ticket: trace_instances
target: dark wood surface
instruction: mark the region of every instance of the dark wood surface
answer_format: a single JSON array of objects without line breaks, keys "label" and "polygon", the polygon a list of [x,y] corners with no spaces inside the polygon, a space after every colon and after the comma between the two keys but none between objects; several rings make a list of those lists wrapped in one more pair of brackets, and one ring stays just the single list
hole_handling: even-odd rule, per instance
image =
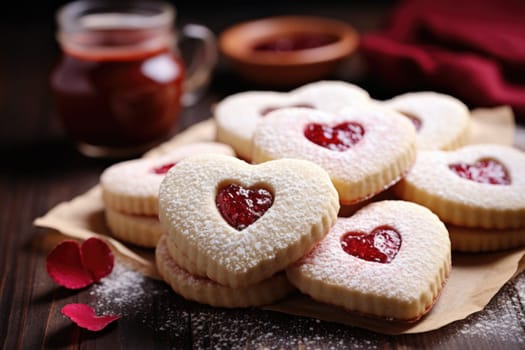
[{"label": "dark wood surface", "polygon": [[[62,131],[55,117],[47,81],[50,68],[58,56],[58,49],[53,36],[53,18],[36,16],[33,21],[18,21],[15,17],[2,24],[0,68],[0,196],[0,343],[3,349],[64,348],[103,349],[193,348],[316,349],[430,348],[445,349],[525,349],[525,274],[521,275],[506,284],[483,311],[438,330],[416,335],[388,336],[355,328],[255,309],[224,310],[186,301],[161,282],[145,278],[118,265],[113,273],[104,283],[76,291],[69,291],[57,286],[46,273],[45,258],[49,248],[49,231],[33,227],[32,221],[60,202],[69,200],[95,185],[102,171],[115,161],[89,159],[77,153]],[[208,25],[217,33],[237,21],[274,14],[305,13],[330,16],[350,21],[361,31],[377,28],[389,6],[389,2],[365,6],[337,5],[322,7],[308,3],[303,7],[282,4],[278,11],[269,7],[250,8],[243,2],[235,2],[236,6],[231,8],[216,7],[213,11],[179,13],[180,22],[197,21]],[[233,75],[226,63],[221,60],[207,95],[198,105],[184,110],[178,125],[178,131],[209,117],[212,104],[230,93],[253,88]],[[100,312],[122,313],[123,318],[99,333],[81,330],[60,314],[61,307],[74,301],[92,304]],[[359,66],[336,78],[352,79],[368,89],[377,98],[386,97],[389,91],[370,83],[360,75]]]}]

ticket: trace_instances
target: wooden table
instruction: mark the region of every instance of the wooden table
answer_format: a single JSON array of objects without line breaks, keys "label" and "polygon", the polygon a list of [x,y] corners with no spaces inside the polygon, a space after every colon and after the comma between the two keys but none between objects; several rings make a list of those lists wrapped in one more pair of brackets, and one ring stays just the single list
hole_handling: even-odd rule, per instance
[{"label": "wooden table", "polygon": [[[482,312],[433,332],[413,335],[389,336],[346,326],[255,309],[224,310],[186,301],[174,293],[164,283],[146,278],[118,264],[106,282],[78,291],[69,291],[57,286],[46,273],[45,258],[49,247],[49,231],[33,227],[32,221],[59,203],[81,194],[96,184],[102,171],[115,161],[89,159],[78,154],[63,134],[55,118],[47,82],[48,71],[59,53],[52,32],[52,17],[41,17],[32,22],[19,22],[15,19],[3,24],[3,47],[12,49],[0,55],[0,158],[2,162],[0,177],[0,297],[0,343],[3,349],[64,348],[115,348],[136,349],[159,348],[253,348],[258,349],[357,348],[525,349],[525,273],[505,285]],[[217,8],[209,12],[189,11],[178,16],[181,22],[195,19],[208,25],[217,33],[234,22],[255,17],[284,13],[306,13],[330,16],[347,20],[363,31],[377,27],[389,4],[382,3],[367,7],[330,6],[322,9],[306,4],[301,10],[285,4],[278,11],[270,8],[259,10],[240,8],[236,10]],[[234,76],[225,62],[220,61],[209,92],[200,103],[183,111],[178,130],[209,117],[212,104],[226,95],[251,88]],[[110,311],[121,313],[123,318],[103,331],[94,333],[80,329],[60,314],[61,306],[73,302],[91,303],[99,312]],[[358,69],[345,78],[354,78],[376,97],[386,97],[385,92],[360,78]],[[525,141],[521,132],[518,141],[523,145]]]}]

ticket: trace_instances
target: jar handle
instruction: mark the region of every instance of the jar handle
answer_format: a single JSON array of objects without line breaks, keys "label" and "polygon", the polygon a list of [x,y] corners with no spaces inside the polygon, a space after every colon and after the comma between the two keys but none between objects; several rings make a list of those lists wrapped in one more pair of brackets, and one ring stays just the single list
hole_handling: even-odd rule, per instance
[{"label": "jar handle", "polygon": [[182,39],[194,39],[202,42],[197,52],[194,53],[190,63],[187,68],[186,78],[184,82],[184,92],[182,98],[182,106],[191,106],[198,102],[204,93],[209,83],[213,69],[217,61],[217,45],[215,36],[212,31],[205,26],[197,24],[187,24],[182,27]]}]

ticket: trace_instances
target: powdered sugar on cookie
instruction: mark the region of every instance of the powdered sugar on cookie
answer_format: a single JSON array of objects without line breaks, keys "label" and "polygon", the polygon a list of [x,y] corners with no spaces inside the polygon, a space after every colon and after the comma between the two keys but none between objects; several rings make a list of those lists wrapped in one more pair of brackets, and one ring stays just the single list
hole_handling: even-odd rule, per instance
[{"label": "powdered sugar on cookie", "polygon": [[117,163],[107,168],[102,174],[100,180],[107,224],[114,236],[126,242],[150,248],[154,247],[163,231],[158,220],[158,193],[160,184],[166,173],[180,161],[192,154],[205,153],[233,155],[234,151],[228,145],[212,142],[201,142],[187,145],[174,149],[162,156],[136,159]]},{"label": "powdered sugar on cookie", "polygon": [[382,103],[384,107],[394,110],[404,115],[413,121],[417,128],[417,146],[419,150],[450,150],[462,146],[467,143],[469,135],[470,113],[466,105],[457,99],[451,96],[434,92],[414,92],[400,95],[393,98]]},{"label": "powdered sugar on cookie", "polygon": [[[383,201],[373,203],[362,209],[350,218],[340,218],[327,235],[309,254],[288,269],[287,273],[292,283],[302,291],[320,301],[341,306],[347,309],[381,317],[405,320],[414,320],[420,318],[432,306],[448,276],[451,264],[450,243],[445,225],[434,214],[424,207],[404,201]],[[370,239],[378,229],[394,231],[399,239],[396,249],[386,249],[388,239],[385,235],[378,237],[371,244]],[[348,233],[364,235],[353,254],[346,252],[343,243]],[[391,255],[391,260],[379,262],[376,254],[382,249],[382,254]]]},{"label": "powdered sugar on cookie", "polygon": [[[316,163],[328,172],[339,193],[341,202],[347,204],[359,202],[380,192],[400,179],[415,159],[416,141],[415,129],[407,119],[397,113],[369,106],[365,108],[346,108],[337,113],[330,113],[302,108],[291,108],[273,112],[260,122],[253,139],[253,161],[258,163],[273,159],[288,158],[305,159]],[[324,128],[317,132],[320,141],[312,140],[307,133],[307,127]],[[347,144],[350,138],[350,144],[341,149],[330,148],[330,143]]]},{"label": "powdered sugar on cookie", "polygon": [[115,164],[106,169],[102,174],[100,180],[103,190],[103,195],[106,205],[116,210],[127,213],[137,214],[156,215],[158,211],[157,206],[158,190],[164,175],[171,166],[190,155],[198,153],[216,153],[229,155],[233,155],[233,151],[229,146],[218,143],[195,143],[175,149],[163,156],[151,158],[143,158],[126,161]]},{"label": "powdered sugar on cookie", "polygon": [[396,186],[395,191],[401,198],[419,203],[426,206],[437,214],[444,222],[467,227],[496,228],[516,228],[525,227],[525,153],[507,146],[482,144],[467,146],[452,152],[434,151],[423,151],[418,154],[417,159],[412,169],[402,181]]},{"label": "powdered sugar on cookie", "polygon": [[251,91],[243,92],[229,96],[217,104],[214,112],[214,116],[217,123],[217,140],[231,145],[242,158],[251,160],[251,141],[255,130],[259,122],[271,111],[291,107],[304,107],[326,111],[337,111],[344,107],[366,104],[371,100],[366,91],[352,84],[340,81],[320,81],[305,85],[287,93],[271,91]]},{"label": "powdered sugar on cookie", "polygon": [[[235,158],[216,155],[199,155],[187,158],[176,167],[169,171],[161,185],[159,196],[159,217],[162,224],[181,250],[211,278],[223,284],[235,287],[256,283],[272,275],[300,257],[324,236],[335,220],[339,207],[337,193],[325,171],[313,163],[300,160],[282,160],[254,166]],[[223,217],[217,207],[216,200],[218,191],[230,184],[236,184],[248,189],[264,188],[273,195],[273,204],[261,217],[242,230],[232,227]]]}]

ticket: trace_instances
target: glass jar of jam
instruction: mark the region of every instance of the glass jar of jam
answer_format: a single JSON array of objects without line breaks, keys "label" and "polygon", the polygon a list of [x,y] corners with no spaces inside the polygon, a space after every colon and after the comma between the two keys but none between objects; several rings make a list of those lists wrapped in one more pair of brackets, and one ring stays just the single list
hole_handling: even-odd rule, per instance
[{"label": "glass jar of jam", "polygon": [[[177,48],[175,25],[175,8],[170,4],[154,1],[115,2],[79,0],[65,5],[57,13],[58,31],[57,36],[63,55],[51,72],[50,81],[56,111],[66,132],[76,143],[81,153],[94,157],[128,157],[138,155],[172,135],[178,118],[183,98],[195,100],[196,93],[206,86],[215,61],[216,53],[214,35],[205,27],[194,24],[186,25],[181,32],[184,38],[192,37],[203,41],[202,50],[204,54],[195,55],[191,67],[198,67],[188,72]],[[197,84],[192,77],[198,76]]]}]

